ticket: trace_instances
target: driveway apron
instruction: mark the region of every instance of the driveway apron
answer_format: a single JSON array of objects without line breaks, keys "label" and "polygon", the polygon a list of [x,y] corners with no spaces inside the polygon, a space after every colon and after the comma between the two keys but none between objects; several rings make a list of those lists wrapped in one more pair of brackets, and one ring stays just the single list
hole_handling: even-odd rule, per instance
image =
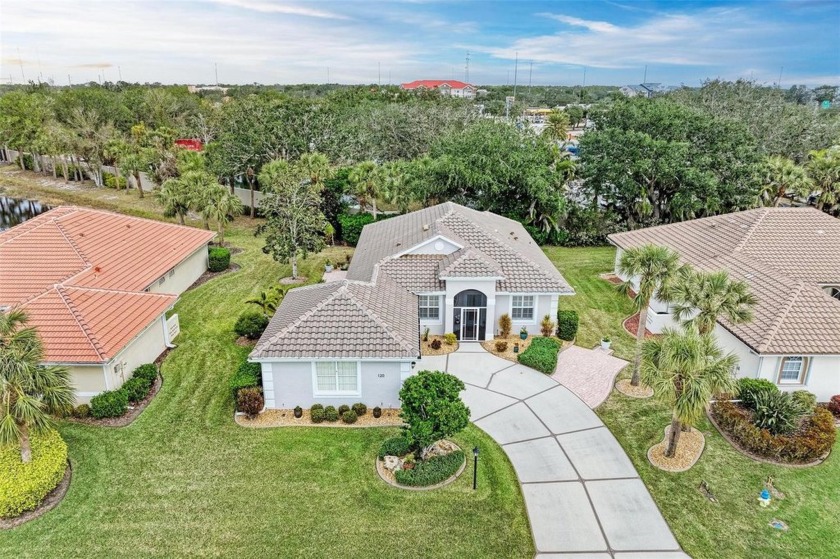
[{"label": "driveway apron", "polygon": [[526,504],[538,558],[593,559],[617,559],[641,557],[652,559],[687,559],[622,447],[593,411],[579,398],[551,377],[524,366],[497,357],[483,350],[479,344],[465,344],[450,355],[422,359],[419,365],[422,369],[444,370],[460,378],[467,385],[462,397],[471,410],[471,420],[502,445],[517,473]]}]

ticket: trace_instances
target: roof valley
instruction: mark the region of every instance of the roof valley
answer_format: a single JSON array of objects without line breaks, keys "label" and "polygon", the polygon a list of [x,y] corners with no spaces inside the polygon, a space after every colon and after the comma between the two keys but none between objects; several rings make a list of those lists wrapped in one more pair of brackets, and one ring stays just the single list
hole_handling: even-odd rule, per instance
[{"label": "roof valley", "polygon": [[105,360],[105,350],[88,325],[83,316],[67,293],[64,286],[56,285],[55,289],[61,299],[67,307],[96,353],[100,360]]}]

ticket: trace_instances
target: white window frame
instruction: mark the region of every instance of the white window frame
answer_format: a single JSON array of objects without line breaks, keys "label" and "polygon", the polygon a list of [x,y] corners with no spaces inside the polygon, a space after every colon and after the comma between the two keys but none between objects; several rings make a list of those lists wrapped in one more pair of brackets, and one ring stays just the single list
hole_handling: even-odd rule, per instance
[{"label": "white window frame", "polygon": [[[343,360],[339,359],[333,360],[327,360],[311,361],[311,368],[313,397],[318,398],[361,396],[361,362],[353,360]],[[317,363],[337,363],[339,362],[351,362],[356,364],[357,378],[357,389],[354,391],[343,391],[339,390],[329,391],[322,391],[318,389]]]},{"label": "white window frame", "polygon": [[[805,356],[785,356],[781,358],[777,378],[777,384],[782,385],[804,385],[806,381],[811,361],[809,357]],[[796,379],[785,379],[782,377],[786,364],[790,362],[793,359],[801,360],[800,365],[799,373]]]},{"label": "white window frame", "polygon": [[438,317],[434,318],[426,318],[419,316],[419,318],[422,323],[433,324],[439,324],[442,322],[443,312],[440,295],[428,294],[418,294],[418,316],[420,313],[420,309],[425,308],[434,308],[430,306],[422,304],[422,298],[425,297],[431,299],[433,298],[437,300]]},{"label": "white window frame", "polygon": [[[510,306],[510,315],[513,323],[518,323],[532,324],[535,322],[537,301],[537,295],[519,294],[511,295]],[[515,317],[515,309],[526,309],[531,308],[531,317],[529,318]],[[523,304],[526,297],[531,298],[531,303],[530,307]],[[516,303],[516,298],[522,298],[522,302],[518,306]]]}]

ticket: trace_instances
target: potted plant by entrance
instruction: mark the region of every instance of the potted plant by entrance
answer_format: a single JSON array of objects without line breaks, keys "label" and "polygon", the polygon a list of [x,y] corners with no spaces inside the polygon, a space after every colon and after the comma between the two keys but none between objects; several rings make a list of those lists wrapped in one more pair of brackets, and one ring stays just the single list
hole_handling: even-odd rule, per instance
[{"label": "potted plant by entrance", "polygon": [[293,411],[295,419],[296,418],[301,418],[302,416],[302,409],[300,406],[296,406]]},{"label": "potted plant by entrance", "polygon": [[325,272],[328,273],[333,271],[333,266],[331,261],[329,260],[327,260],[325,264]]},{"label": "potted plant by entrance", "polygon": [[607,350],[609,350],[611,345],[611,340],[609,336],[603,336],[600,344],[602,349]]},{"label": "potted plant by entrance", "polygon": [[521,340],[526,340],[528,336],[528,332],[526,327],[522,326],[524,327],[521,327],[519,336]]}]

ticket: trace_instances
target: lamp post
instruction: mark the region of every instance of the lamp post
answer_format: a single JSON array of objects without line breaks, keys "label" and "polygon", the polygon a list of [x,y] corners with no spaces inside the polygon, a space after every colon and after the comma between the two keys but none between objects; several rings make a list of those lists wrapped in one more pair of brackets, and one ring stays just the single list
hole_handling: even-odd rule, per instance
[{"label": "lamp post", "polygon": [[479,449],[476,445],[473,450],[474,460],[474,473],[473,486],[473,490],[477,490],[477,468],[479,453]]}]

